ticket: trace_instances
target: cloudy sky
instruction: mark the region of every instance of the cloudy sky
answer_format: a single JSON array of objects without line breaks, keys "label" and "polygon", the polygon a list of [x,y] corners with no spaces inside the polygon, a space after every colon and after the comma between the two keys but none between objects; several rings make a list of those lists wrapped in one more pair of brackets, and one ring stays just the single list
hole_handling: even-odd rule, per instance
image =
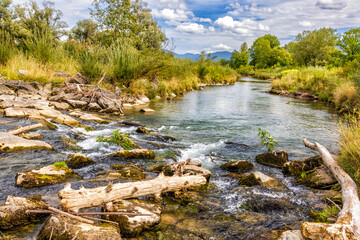
[{"label": "cloudy sky", "polygon": [[[152,11],[154,17],[166,33],[167,37],[174,40],[175,52],[181,53],[190,52],[197,53],[203,50],[210,51],[237,50],[244,41],[251,45],[254,39],[269,33],[275,35],[280,39],[282,44],[289,42],[297,33],[322,27],[332,27],[342,32],[350,28],[359,27],[360,21],[360,0],[234,0],[148,0],[148,6]],[[62,10],[64,14],[64,19],[72,27],[77,20],[90,17],[88,12],[93,0],[55,0],[56,8]],[[22,3],[27,1],[14,0],[13,3]]]}]

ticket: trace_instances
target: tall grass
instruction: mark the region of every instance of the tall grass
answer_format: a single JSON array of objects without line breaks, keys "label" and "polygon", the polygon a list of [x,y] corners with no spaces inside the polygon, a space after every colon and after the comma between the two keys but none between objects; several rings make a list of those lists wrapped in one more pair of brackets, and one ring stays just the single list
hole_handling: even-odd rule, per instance
[{"label": "tall grass", "polygon": [[108,58],[106,49],[102,47],[90,47],[89,49],[79,52],[79,65],[78,70],[82,75],[87,77],[90,81],[94,81],[95,80],[100,79],[101,75],[106,71],[105,67],[108,62]]},{"label": "tall grass", "polygon": [[14,54],[14,45],[12,41],[11,37],[9,33],[5,31],[0,31],[0,63],[1,65],[5,65]]},{"label": "tall grass", "polygon": [[56,41],[50,30],[49,30],[43,29],[45,30],[35,30],[35,32],[30,36],[32,37],[26,38],[23,42],[24,50],[28,55],[36,58],[42,62],[45,63],[52,61],[54,61],[56,56],[55,52],[56,48]]},{"label": "tall grass", "polygon": [[341,143],[340,152],[337,161],[341,166],[354,180],[360,187],[360,112],[355,112],[354,114],[350,114],[345,117],[345,120],[340,123],[340,145]]}]

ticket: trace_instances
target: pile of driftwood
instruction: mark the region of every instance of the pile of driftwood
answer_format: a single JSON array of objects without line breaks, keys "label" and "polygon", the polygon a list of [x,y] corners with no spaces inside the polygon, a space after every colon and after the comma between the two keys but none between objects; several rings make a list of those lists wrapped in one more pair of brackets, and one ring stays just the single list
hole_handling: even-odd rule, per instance
[{"label": "pile of driftwood", "polygon": [[105,74],[96,85],[89,85],[85,84],[87,80],[82,80],[81,75],[77,76],[78,77],[73,76],[70,81],[67,81],[65,86],[53,89],[51,95],[53,96],[49,97],[49,101],[64,102],[70,104],[74,108],[78,108],[93,111],[98,111],[102,113],[108,113],[116,115],[123,114],[122,105],[122,101],[119,95],[107,90],[103,89],[99,87],[101,83],[105,77]]}]

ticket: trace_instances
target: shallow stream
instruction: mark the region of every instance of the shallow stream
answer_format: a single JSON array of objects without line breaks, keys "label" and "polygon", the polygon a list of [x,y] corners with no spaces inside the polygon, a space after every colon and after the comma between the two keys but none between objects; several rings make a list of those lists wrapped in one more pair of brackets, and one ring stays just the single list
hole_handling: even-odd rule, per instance
[{"label": "shallow stream", "polygon": [[[76,170],[85,179],[71,184],[73,188],[102,186],[107,184],[102,181],[88,181],[109,170],[111,165],[119,161],[103,157],[121,148],[109,143],[97,143],[96,137],[110,134],[115,129],[129,133],[131,138],[142,147],[151,149],[157,154],[156,162],[171,162],[190,159],[201,161],[204,167],[212,171],[212,190],[204,194],[206,200],[210,203],[209,208],[191,215],[192,222],[182,224],[182,230],[187,231],[186,227],[192,228],[197,224],[198,231],[192,231],[200,239],[262,239],[261,234],[267,231],[283,229],[287,227],[297,227],[299,222],[307,219],[310,209],[320,203],[316,197],[308,197],[314,194],[307,188],[296,184],[293,178],[283,176],[280,169],[263,166],[255,162],[255,156],[266,151],[260,144],[260,140],[257,134],[259,127],[267,131],[280,143],[275,149],[285,149],[289,154],[290,160],[299,160],[316,154],[303,146],[301,138],[305,137],[312,141],[316,141],[334,150],[336,149],[338,116],[335,111],[325,104],[288,98],[266,93],[270,86],[269,82],[246,78],[232,86],[208,87],[201,91],[194,91],[170,101],[163,100],[151,103],[149,107],[155,109],[155,114],[142,114],[137,109],[126,112],[126,116],[107,125],[99,124],[88,124],[97,129],[84,136],[65,126],[58,125],[57,132],[43,129],[36,131],[44,136],[44,140],[55,148],[55,152],[38,151],[4,154],[0,154],[0,204],[8,195],[29,196],[36,194],[47,195],[49,200],[56,204],[56,193],[63,188],[64,184],[29,189],[19,188],[14,186],[16,172],[37,168],[51,164],[57,161],[63,161],[72,151],[65,148],[60,136],[71,137],[78,141],[77,145],[82,148],[81,153],[96,160],[97,164]],[[289,190],[279,192],[259,187],[251,188],[240,187],[235,180],[224,176],[227,172],[220,169],[219,165],[234,159],[244,159],[255,163],[255,169],[279,179],[286,184]],[[142,135],[135,132],[136,127],[122,126],[119,122],[124,120],[144,124],[147,129],[159,132],[163,135],[175,137],[177,141],[166,141],[153,136]],[[281,199],[285,205],[280,210],[259,204],[256,214],[250,215],[255,211],[247,206],[249,198],[256,202],[269,201],[273,203],[275,199]],[[30,124],[30,120],[10,118],[1,118],[0,130],[7,130]],[[155,162],[141,159],[133,162],[146,168]],[[24,239],[32,237],[25,234]],[[210,153],[214,161],[209,158]]]}]

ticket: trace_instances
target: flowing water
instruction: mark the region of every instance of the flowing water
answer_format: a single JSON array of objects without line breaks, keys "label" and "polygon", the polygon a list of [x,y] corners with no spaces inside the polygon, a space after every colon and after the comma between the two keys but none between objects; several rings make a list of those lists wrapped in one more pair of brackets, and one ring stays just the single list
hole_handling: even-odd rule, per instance
[{"label": "flowing water", "polygon": [[[156,137],[135,133],[136,127],[122,126],[118,120],[107,125],[97,124],[92,125],[96,130],[83,136],[65,126],[59,125],[58,131],[42,130],[36,131],[44,135],[44,140],[54,146],[55,152],[38,151],[4,154],[0,154],[0,201],[4,201],[7,195],[29,196],[35,194],[47,195],[49,200],[55,199],[57,192],[63,188],[63,184],[31,189],[18,188],[14,186],[16,172],[41,167],[55,162],[64,160],[71,151],[66,149],[59,136],[71,137],[77,140],[83,154],[96,160],[97,164],[76,170],[85,179],[71,184],[75,189],[82,185],[86,187],[104,186],[107,182],[95,181],[88,181],[101,173],[107,172],[116,160],[102,157],[121,148],[109,143],[96,143],[96,136],[108,135],[115,129],[129,133],[131,138],[142,147],[152,149],[156,153],[158,162],[171,162],[190,159],[201,161],[204,167],[212,171],[211,181],[213,190],[206,193],[206,201],[213,204],[206,210],[200,211],[193,217],[209,230],[214,239],[250,239],[257,238],[268,230],[277,230],[289,226],[297,226],[299,222],[307,219],[310,208],[320,203],[319,198],[314,197],[311,191],[305,187],[296,185],[293,178],[283,176],[280,169],[268,167],[255,163],[255,156],[266,151],[260,144],[260,140],[257,134],[259,127],[267,131],[280,143],[276,149],[283,149],[287,151],[291,160],[302,159],[313,156],[314,152],[304,147],[302,143],[302,137],[318,142],[336,151],[338,115],[331,108],[322,103],[310,102],[265,93],[271,87],[269,82],[246,78],[232,86],[211,87],[189,93],[172,101],[157,101],[149,106],[157,111],[152,114],[144,114],[135,110],[126,112],[127,116],[120,120],[136,122],[146,125],[147,129],[160,132],[161,134],[175,137],[177,141],[166,141]],[[259,187],[249,188],[240,187],[235,180],[224,176],[227,172],[220,169],[219,165],[234,159],[245,159],[255,164],[255,170],[268,174],[279,179],[285,183],[289,190],[279,192]],[[9,118],[0,118],[2,130],[12,129],[19,125],[27,125],[32,121]],[[145,167],[154,163],[145,160],[133,162]],[[210,218],[217,219],[220,215],[227,219],[222,222],[218,219],[213,223],[208,222]],[[252,221],[245,217],[246,213],[261,220]],[[264,201],[281,205],[280,209],[268,204],[264,206]],[[249,207],[249,201],[259,203],[257,207]],[[214,161],[209,158],[210,153]],[[251,215],[254,211],[258,213]]]}]

